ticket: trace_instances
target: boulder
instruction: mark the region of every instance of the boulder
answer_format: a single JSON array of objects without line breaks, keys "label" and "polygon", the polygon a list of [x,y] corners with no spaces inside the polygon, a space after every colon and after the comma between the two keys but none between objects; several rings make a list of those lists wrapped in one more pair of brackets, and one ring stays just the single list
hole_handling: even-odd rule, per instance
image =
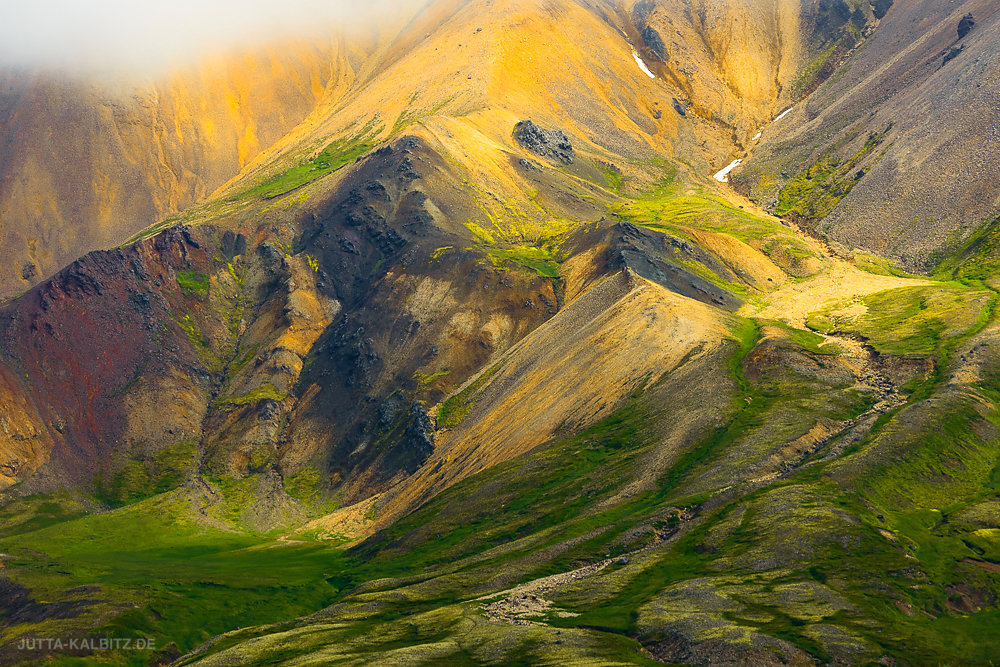
[{"label": "boulder", "polygon": [[963,38],[975,27],[976,23],[973,15],[970,13],[962,17],[958,25],[957,31],[959,40]]},{"label": "boulder", "polygon": [[666,47],[659,33],[651,26],[647,26],[641,33],[642,40],[649,50],[660,60],[665,60],[666,56]]},{"label": "boulder", "polygon": [[893,0],[875,0],[871,3],[873,12],[876,19],[881,20],[887,13],[893,4]]},{"label": "boulder", "polygon": [[964,49],[964,45],[960,46],[955,46],[951,47],[949,51],[944,55],[942,65],[946,64],[958,56]]},{"label": "boulder", "polygon": [[566,134],[559,130],[546,130],[536,125],[530,120],[525,120],[517,123],[514,128],[513,137],[521,146],[530,151],[541,156],[556,159],[566,164],[573,164],[574,151],[570,140]]}]

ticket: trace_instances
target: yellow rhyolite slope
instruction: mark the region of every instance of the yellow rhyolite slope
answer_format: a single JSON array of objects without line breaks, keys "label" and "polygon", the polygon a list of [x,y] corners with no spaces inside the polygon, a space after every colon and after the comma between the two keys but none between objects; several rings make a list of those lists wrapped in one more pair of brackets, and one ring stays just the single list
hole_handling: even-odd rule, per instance
[{"label": "yellow rhyolite slope", "polygon": [[[633,177],[650,181],[650,160],[680,158],[700,176],[735,151],[734,139],[745,140],[783,104],[779,96],[801,60],[797,1],[787,0],[762,8],[741,1],[707,8],[705,16],[664,4],[644,19],[628,8],[563,0],[482,0],[471,2],[444,0],[430,4],[397,38],[370,58],[347,91],[328,98],[298,127],[223,189],[233,193],[246,184],[269,179],[335,140],[359,139],[384,140],[403,130],[432,133],[452,157],[470,169],[477,178],[498,178],[498,157],[485,155],[496,149],[520,153],[510,135],[515,122],[526,119],[567,132],[577,150],[607,159]],[[642,42],[638,29],[647,23],[660,31],[669,49],[662,63]],[[655,77],[651,79],[635,59],[638,54]],[[685,111],[683,116],[675,109],[674,98]]]},{"label": "yellow rhyolite slope", "polygon": [[0,148],[0,297],[22,290],[90,250],[117,244],[152,222],[191,204],[207,195],[299,122],[327,92],[334,96],[350,76],[338,43],[280,44],[241,55],[214,58],[155,81],[81,81],[44,74],[0,74],[0,87],[9,93],[0,99]]},{"label": "yellow rhyolite slope", "polygon": [[[220,60],[152,88],[125,105],[93,112],[111,124],[96,134],[116,150],[98,144],[81,152],[94,162],[62,179],[56,154],[27,151],[25,176],[14,184],[15,197],[0,200],[0,216],[12,210],[10,201],[41,201],[40,208],[16,208],[47,222],[28,253],[43,271],[49,270],[32,248],[45,248],[51,262],[94,239],[120,236],[117,226],[73,227],[58,205],[55,182],[77,191],[96,193],[71,205],[96,220],[116,220],[134,209],[164,214],[205,193],[226,164],[245,166],[239,176],[220,188],[208,203],[246,216],[211,215],[221,226],[236,225],[249,237],[282,230],[281,249],[290,250],[305,214],[324,216],[344,201],[338,188],[357,171],[352,164],[272,200],[246,194],[335,142],[363,142],[365,152],[405,132],[421,140],[421,176],[412,186],[427,195],[426,213],[442,231],[441,251],[454,244],[533,243],[546,234],[558,236],[605,215],[618,197],[601,171],[620,171],[631,194],[662,180],[668,162],[679,169],[685,182],[707,181],[713,164],[729,160],[742,132],[775,112],[790,63],[799,58],[795,1],[760,8],[741,2],[694,6],[695,12],[666,2],[644,16],[636,7],[568,0],[438,0],[407,22],[402,16],[369,39],[267,51],[236,66]],[[548,374],[591,368],[596,375],[579,393],[562,397],[546,393],[560,377],[519,375],[518,393],[543,392],[527,401],[495,389],[504,372],[483,388],[482,407],[492,403],[509,424],[536,414],[533,427],[507,434],[478,410],[456,430],[442,435],[435,455],[457,464],[439,473],[433,463],[387,500],[387,516],[476,471],[542,443],[562,422],[584,424],[608,411],[624,396],[700,344],[720,340],[723,314],[633,277],[592,287],[592,279],[572,275],[570,259],[563,273],[566,298],[577,302],[530,338],[506,363]],[[694,240],[725,259],[756,288],[769,289],[783,282],[782,274],[766,257],[730,238],[697,231]],[[337,308],[305,308],[314,314],[307,328],[288,328],[289,345],[276,344],[290,373],[269,380],[282,395],[294,386],[305,356]],[[570,135],[578,159],[567,165],[533,155],[513,141],[512,128],[524,118]],[[295,433],[307,433],[308,448],[293,437],[289,448],[299,464],[331,444],[329,414],[304,415]],[[530,330],[528,317],[493,337],[501,353]],[[658,31],[666,47],[661,59],[639,35],[648,26]],[[260,390],[262,380],[246,371],[227,392]],[[309,115],[271,148],[266,148],[299,110]],[[521,158],[544,164],[533,172],[518,164]],[[596,315],[580,322],[573,318],[588,308]],[[635,339],[634,347],[607,343]],[[275,342],[266,331],[258,341]],[[653,318],[649,329],[635,324]]]},{"label": "yellow rhyolite slope", "polygon": [[308,37],[250,44],[238,50],[213,53],[191,63],[145,78],[134,75],[71,76],[49,71],[26,72],[0,69],[0,298],[26,289],[91,250],[112,247],[159,220],[205,198],[300,123],[318,104],[336,104],[359,76],[366,76],[371,66],[366,64],[407,22],[406,9],[370,30],[342,33],[339,27],[313,31]]}]

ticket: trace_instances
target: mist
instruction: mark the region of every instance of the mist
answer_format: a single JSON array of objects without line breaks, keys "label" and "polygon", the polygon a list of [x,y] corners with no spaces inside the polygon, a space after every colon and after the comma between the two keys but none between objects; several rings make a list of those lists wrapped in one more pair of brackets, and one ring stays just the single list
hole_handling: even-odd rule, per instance
[{"label": "mist", "polygon": [[410,0],[173,0],[165,3],[146,0],[0,0],[0,66],[56,69],[68,72],[121,71],[149,73],[190,62],[205,55],[249,47],[272,40],[349,29],[360,29],[370,22],[416,4]]}]

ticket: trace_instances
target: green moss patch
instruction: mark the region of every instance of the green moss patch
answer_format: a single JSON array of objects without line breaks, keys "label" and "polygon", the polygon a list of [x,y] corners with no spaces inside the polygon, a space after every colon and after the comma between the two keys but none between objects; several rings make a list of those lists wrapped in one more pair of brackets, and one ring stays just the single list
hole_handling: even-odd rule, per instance
[{"label": "green moss patch", "polygon": [[223,362],[213,348],[208,338],[201,333],[196,326],[194,318],[188,313],[177,314],[170,313],[171,318],[185,334],[199,358],[209,370],[215,371],[222,370]]},{"label": "green moss patch", "polygon": [[962,244],[961,248],[945,259],[940,261],[935,270],[936,274],[962,280],[995,280],[1000,274],[1000,217],[985,224]]},{"label": "green moss patch", "polygon": [[319,495],[318,487],[322,477],[320,471],[313,467],[308,467],[284,479],[284,487],[287,494],[292,497],[307,502],[312,502],[316,501]]},{"label": "green moss patch", "polygon": [[525,268],[536,273],[541,276],[551,278],[558,278],[560,263],[549,248],[527,245],[504,247],[486,247],[485,252],[496,266],[513,265]]},{"label": "green moss patch", "polygon": [[780,330],[785,337],[796,345],[814,354],[827,355],[838,355],[843,351],[836,343],[832,343],[814,331],[803,330],[794,328],[782,322],[774,320],[767,320],[760,323]]},{"label": "green moss patch", "polygon": [[197,456],[197,442],[185,441],[161,449],[150,457],[129,459],[121,467],[108,481],[98,477],[98,498],[112,506],[123,506],[173,489],[180,485],[195,468]]},{"label": "green moss patch", "polygon": [[862,315],[848,314],[850,304],[838,303],[810,315],[806,324],[812,329],[826,333],[842,332],[860,334],[876,349],[883,353],[912,358],[930,356],[941,352],[948,342],[964,334],[977,324],[993,302],[993,293],[952,283],[938,286],[902,288],[880,292],[860,299],[866,310]]},{"label": "green moss patch", "polygon": [[775,212],[779,215],[794,213],[810,219],[820,219],[828,215],[865,175],[867,168],[857,168],[863,161],[885,141],[885,132],[870,134],[860,149],[845,160],[841,161],[837,154],[839,146],[835,146],[827,151],[805,171],[795,177],[780,191]]},{"label": "green moss patch", "polygon": [[204,296],[208,294],[210,280],[207,274],[189,270],[181,270],[176,272],[176,281],[183,291],[189,294],[197,296]]},{"label": "green moss patch", "polygon": [[64,492],[50,493],[15,499],[0,506],[0,539],[11,535],[27,533],[75,518],[85,513],[86,507],[77,499]]},{"label": "green moss patch", "polygon": [[277,401],[283,401],[287,396],[272,384],[268,383],[245,394],[223,397],[219,398],[215,404],[216,408],[222,410],[233,410],[243,406],[255,404],[263,400],[269,399]]},{"label": "green moss patch", "polygon": [[437,429],[456,427],[461,423],[475,404],[475,395],[500,369],[503,363],[498,363],[484,372],[463,390],[445,400],[439,408],[436,419],[436,425]]},{"label": "green moss patch", "polygon": [[274,199],[341,169],[372,150],[375,144],[374,137],[378,134],[376,124],[370,123],[358,135],[333,141],[315,155],[287,169],[280,174],[252,188],[241,196],[258,197],[264,199]]},{"label": "green moss patch", "polygon": [[774,263],[793,275],[807,275],[799,267],[804,261],[817,255],[788,229],[777,222],[756,216],[736,206],[719,196],[700,188],[694,188],[686,192],[680,192],[680,184],[672,182],[654,192],[614,207],[612,212],[618,218],[653,230],[686,237],[685,229],[699,229],[731,236],[768,256]]}]

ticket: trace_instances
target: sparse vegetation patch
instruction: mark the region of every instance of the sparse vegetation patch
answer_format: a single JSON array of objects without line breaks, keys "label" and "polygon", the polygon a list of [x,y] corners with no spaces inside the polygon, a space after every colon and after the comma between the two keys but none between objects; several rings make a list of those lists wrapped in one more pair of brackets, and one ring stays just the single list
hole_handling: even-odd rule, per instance
[{"label": "sparse vegetation patch", "polygon": [[176,272],[176,280],[181,289],[187,293],[198,296],[203,296],[207,295],[209,288],[209,278],[207,274],[189,270],[181,270]]}]

